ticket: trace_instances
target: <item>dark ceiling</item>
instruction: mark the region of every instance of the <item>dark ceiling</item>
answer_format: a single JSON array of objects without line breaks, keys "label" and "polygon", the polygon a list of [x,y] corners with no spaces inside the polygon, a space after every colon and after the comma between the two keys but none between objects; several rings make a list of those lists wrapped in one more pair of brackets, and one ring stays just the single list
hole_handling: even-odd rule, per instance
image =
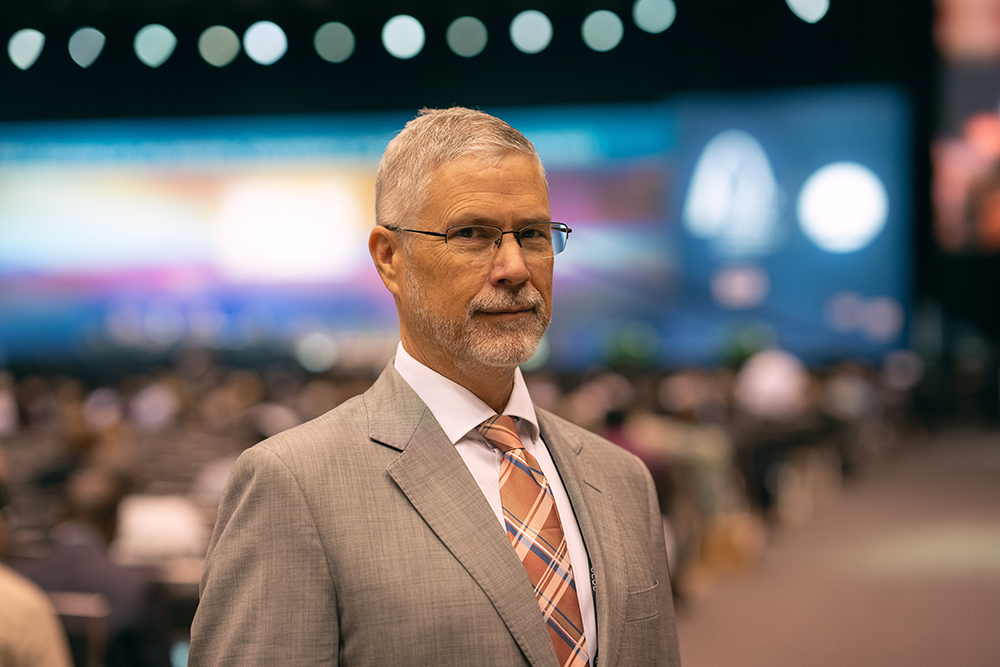
[{"label": "dark ceiling", "polygon": [[[153,0],[148,2],[47,0],[0,5],[0,37],[4,44],[17,29],[34,28],[46,34],[46,47],[36,64],[23,73],[6,58],[0,59],[0,119],[336,111],[466,104],[480,106],[521,104],[650,100],[678,91],[822,85],[852,82],[899,82],[919,99],[928,96],[932,61],[930,1],[899,0],[833,0],[828,15],[814,25],[799,20],[781,0],[750,2],[744,0],[678,1],[677,21],[660,35],[642,32],[631,19],[632,1],[612,0],[514,2],[392,0],[379,3],[257,0],[198,2],[191,0]],[[200,33],[210,25],[223,24],[241,34],[253,22],[265,19],[278,23],[288,36],[288,53],[274,65],[261,67],[243,54],[226,67],[216,68],[202,61],[195,46]],[[428,41],[419,55],[407,61],[391,57],[381,45],[380,31],[386,20],[400,13],[414,16],[424,25]],[[514,15],[529,8],[545,12],[555,25],[550,47],[535,56],[518,52],[506,34]],[[595,9],[610,9],[622,17],[626,31],[620,46],[607,53],[592,52],[579,37],[582,20]],[[467,59],[451,54],[443,38],[449,22],[460,15],[475,15],[486,24],[491,40],[482,55]],[[169,27],[179,39],[174,55],[157,70],[141,64],[131,49],[136,31],[151,22]],[[335,20],[350,25],[358,41],[353,57],[336,65],[320,59],[312,48],[312,35],[322,23]],[[108,37],[102,56],[85,71],[69,58],[66,45],[73,32],[83,26],[95,26]]]}]

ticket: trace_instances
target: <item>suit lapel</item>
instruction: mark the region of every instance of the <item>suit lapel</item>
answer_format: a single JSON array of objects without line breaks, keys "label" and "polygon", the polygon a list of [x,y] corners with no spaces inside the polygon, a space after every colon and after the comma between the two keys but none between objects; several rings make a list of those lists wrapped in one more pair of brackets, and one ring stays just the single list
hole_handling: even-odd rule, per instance
[{"label": "suit lapel", "polygon": [[535,667],[555,665],[555,652],[544,625],[538,622],[538,606],[530,581],[487,501],[462,459],[430,412],[391,365],[365,395],[372,440],[401,451],[387,467],[387,471],[420,515],[486,594],[530,663]]},{"label": "suit lapel", "polygon": [[[596,605],[599,665],[614,665],[620,650],[622,622],[625,617],[625,604],[627,588],[624,571],[624,548],[619,533],[614,509],[601,473],[601,466],[595,462],[585,466],[588,453],[582,442],[569,431],[561,428],[555,418],[547,412],[536,408],[542,437],[557,468],[571,503],[594,570],[596,593]],[[585,577],[573,572],[578,582]]]}]

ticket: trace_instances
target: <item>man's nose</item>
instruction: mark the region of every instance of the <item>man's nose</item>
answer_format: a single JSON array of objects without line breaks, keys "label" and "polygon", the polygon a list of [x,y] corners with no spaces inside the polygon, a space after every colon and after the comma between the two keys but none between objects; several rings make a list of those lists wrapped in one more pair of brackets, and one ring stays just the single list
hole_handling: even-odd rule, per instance
[{"label": "man's nose", "polygon": [[522,249],[515,235],[504,235],[493,257],[491,277],[494,283],[505,282],[511,284],[519,284],[528,280],[530,276],[530,271]]}]

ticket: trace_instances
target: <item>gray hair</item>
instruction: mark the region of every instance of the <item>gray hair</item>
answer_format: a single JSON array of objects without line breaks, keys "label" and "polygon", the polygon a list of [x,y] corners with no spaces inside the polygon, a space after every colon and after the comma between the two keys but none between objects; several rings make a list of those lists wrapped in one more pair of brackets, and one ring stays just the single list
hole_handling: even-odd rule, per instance
[{"label": "gray hair", "polygon": [[534,160],[544,181],[545,177],[544,167],[533,145],[523,134],[502,120],[480,111],[459,107],[444,109],[421,109],[417,117],[410,121],[388,145],[380,162],[376,180],[376,225],[408,227],[427,209],[427,192],[431,178],[436,169],[452,161],[470,155],[488,158],[500,157],[509,153],[523,153]]}]

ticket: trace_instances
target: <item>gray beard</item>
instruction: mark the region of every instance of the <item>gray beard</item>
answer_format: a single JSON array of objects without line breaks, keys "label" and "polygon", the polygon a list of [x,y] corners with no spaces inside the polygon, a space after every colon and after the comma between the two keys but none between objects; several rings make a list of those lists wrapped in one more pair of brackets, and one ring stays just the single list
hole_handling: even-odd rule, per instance
[{"label": "gray beard", "polygon": [[[426,302],[424,286],[411,273],[406,278],[411,304],[411,311],[417,330],[426,338],[452,353],[456,365],[467,373],[474,374],[486,367],[511,368],[527,362],[534,354],[538,344],[547,329],[550,319],[543,314],[544,301],[540,292],[530,285],[511,291],[495,288],[485,294],[477,295],[468,305],[466,316],[462,321],[443,322],[422,305]],[[524,321],[514,321],[486,323],[477,315],[477,311],[492,311],[512,308],[532,308],[535,315]]]}]

